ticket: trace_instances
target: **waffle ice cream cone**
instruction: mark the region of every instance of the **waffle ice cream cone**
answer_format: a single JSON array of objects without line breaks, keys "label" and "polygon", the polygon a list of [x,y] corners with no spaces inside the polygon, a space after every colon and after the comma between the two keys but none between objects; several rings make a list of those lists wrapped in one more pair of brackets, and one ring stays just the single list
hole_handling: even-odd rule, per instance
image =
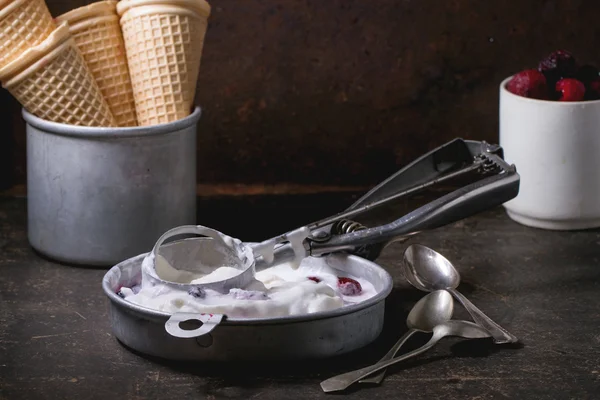
[{"label": "waffle ice cream cone", "polygon": [[40,43],[49,36],[56,26],[44,0],[0,0],[0,68],[5,66],[20,55],[25,50]]},{"label": "waffle ice cream cone", "polygon": [[63,23],[56,29],[41,43],[25,51],[17,58],[0,70],[0,79],[4,86],[21,104],[30,113],[45,120],[74,125],[115,127],[116,122],[101,92],[69,32],[68,23]]},{"label": "waffle ice cream cone", "polygon": [[210,7],[205,0],[121,0],[117,6],[124,39],[132,85],[134,93],[136,112],[139,125],[152,125],[170,122],[186,117],[191,113],[207,25],[207,19],[210,14]]},{"label": "waffle ice cream cone", "polygon": [[75,9],[56,18],[57,23],[68,22],[70,32],[77,46],[81,52],[104,97],[105,98],[118,126],[137,126],[135,105],[123,40],[118,16],[116,12],[116,1],[100,1],[93,4]]}]

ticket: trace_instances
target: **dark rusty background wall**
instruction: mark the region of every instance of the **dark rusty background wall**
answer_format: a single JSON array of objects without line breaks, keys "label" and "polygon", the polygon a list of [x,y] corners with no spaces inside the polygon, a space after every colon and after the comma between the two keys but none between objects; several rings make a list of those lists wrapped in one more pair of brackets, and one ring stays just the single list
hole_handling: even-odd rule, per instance
[{"label": "dark rusty background wall", "polygon": [[[556,48],[567,48],[586,61],[597,62],[600,39],[600,2],[596,0],[517,0],[495,1],[467,0],[212,0],[213,11],[206,39],[197,92],[197,102],[204,110],[198,133],[198,179],[200,183],[312,183],[330,185],[372,184],[430,148],[456,136],[497,141],[498,85],[503,78],[523,68],[536,66],[539,58]],[[17,105],[12,101],[12,108],[3,108],[3,113],[11,113],[14,124],[12,140],[2,138],[4,164],[12,156],[13,182],[25,182],[24,130]],[[90,2],[82,0],[47,0],[53,15]]]}]

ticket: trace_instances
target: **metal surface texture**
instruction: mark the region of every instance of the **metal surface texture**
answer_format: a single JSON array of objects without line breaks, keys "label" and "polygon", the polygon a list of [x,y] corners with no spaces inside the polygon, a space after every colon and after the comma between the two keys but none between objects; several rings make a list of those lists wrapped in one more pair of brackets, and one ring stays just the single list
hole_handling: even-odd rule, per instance
[{"label": "metal surface texture", "polygon": [[30,244],[41,253],[55,260],[76,264],[109,266],[150,249],[163,232],[175,226],[196,223],[196,126],[201,114],[199,107],[189,116],[176,122],[148,127],[110,128],[78,127],[44,121],[23,110],[27,136],[28,233]]},{"label": "metal surface texture", "polygon": [[[378,337],[383,327],[385,300],[392,290],[393,283],[390,275],[382,268],[373,262],[351,255],[337,254],[319,258],[320,262],[339,270],[369,280],[378,292],[375,296],[360,303],[330,311],[284,317],[255,319],[225,318],[221,321],[211,321],[200,314],[180,316],[148,309],[127,301],[115,294],[121,286],[130,286],[141,283],[141,264],[146,254],[142,254],[117,264],[105,274],[102,283],[103,289],[110,302],[109,311],[113,334],[124,344],[130,348],[148,355],[175,360],[208,361],[306,359],[312,359],[344,354],[367,345]],[[181,338],[181,331],[173,324],[185,319],[194,319],[204,324],[208,322],[215,325],[204,328],[202,332]],[[193,241],[185,240],[170,243],[164,246],[194,246]]]}]

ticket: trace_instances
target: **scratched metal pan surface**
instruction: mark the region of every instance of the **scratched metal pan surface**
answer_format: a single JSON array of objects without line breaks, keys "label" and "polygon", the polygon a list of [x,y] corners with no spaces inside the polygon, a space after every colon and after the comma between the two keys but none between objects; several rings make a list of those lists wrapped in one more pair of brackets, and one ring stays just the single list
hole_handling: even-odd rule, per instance
[{"label": "scratched metal pan surface", "polygon": [[[127,301],[115,293],[123,286],[129,287],[141,283],[141,264],[146,253],[130,258],[112,267],[103,278],[103,289],[109,300],[109,317],[113,333],[118,340],[131,349],[148,355],[172,360],[203,361],[318,359],[344,354],[368,345],[378,337],[383,328],[385,300],[392,290],[393,282],[388,272],[373,262],[356,256],[337,253],[313,260],[371,282],[377,291],[376,295],[362,302],[335,310],[294,316],[256,319],[224,318],[213,327],[198,315],[198,329],[186,332],[176,329],[193,337],[184,337],[167,329],[176,315],[145,308]],[[165,246],[178,246],[182,253],[186,252],[185,246],[198,246],[197,241],[189,239],[170,243]]]}]

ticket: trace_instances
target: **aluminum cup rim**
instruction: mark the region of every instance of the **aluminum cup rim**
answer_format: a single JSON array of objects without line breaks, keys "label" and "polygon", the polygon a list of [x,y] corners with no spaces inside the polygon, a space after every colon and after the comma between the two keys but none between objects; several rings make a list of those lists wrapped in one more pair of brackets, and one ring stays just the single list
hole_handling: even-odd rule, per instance
[{"label": "aluminum cup rim", "polygon": [[48,121],[33,115],[24,108],[22,110],[22,115],[27,125],[36,128],[45,133],[63,136],[86,138],[114,138],[141,137],[161,135],[177,132],[196,125],[200,118],[202,112],[200,107],[196,106],[191,114],[184,118],[171,122],[148,126],[120,127],[97,127],[73,125]]}]

